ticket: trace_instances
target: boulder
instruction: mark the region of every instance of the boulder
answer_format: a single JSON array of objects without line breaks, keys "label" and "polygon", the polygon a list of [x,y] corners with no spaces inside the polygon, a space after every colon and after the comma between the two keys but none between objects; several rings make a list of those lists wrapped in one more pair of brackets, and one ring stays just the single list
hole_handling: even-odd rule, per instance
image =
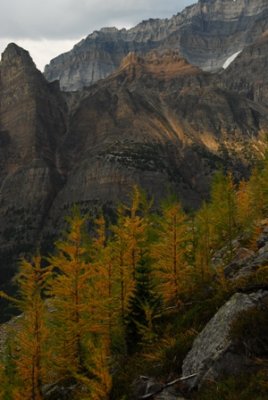
[{"label": "boulder", "polygon": [[190,390],[196,387],[200,387],[205,381],[215,381],[225,375],[229,375],[240,374],[251,370],[252,366],[252,360],[245,354],[234,340],[229,335],[231,326],[241,312],[256,308],[260,306],[266,302],[268,298],[268,291],[264,290],[260,290],[250,294],[242,293],[235,293],[228,302],[223,306],[219,310],[202,331],[195,340],[192,348],[184,360],[182,369],[184,377],[196,373],[196,377],[191,379],[186,382],[187,388]]}]

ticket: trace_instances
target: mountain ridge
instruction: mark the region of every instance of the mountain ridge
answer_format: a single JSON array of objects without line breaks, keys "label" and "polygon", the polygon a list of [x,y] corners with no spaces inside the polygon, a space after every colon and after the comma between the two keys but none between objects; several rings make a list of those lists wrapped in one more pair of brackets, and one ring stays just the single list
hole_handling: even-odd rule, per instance
[{"label": "mountain ridge", "polygon": [[253,42],[268,28],[267,18],[268,14],[268,8],[265,0],[257,0],[254,4],[245,0],[208,0],[210,1],[201,0],[197,3],[168,19],[149,19],[130,29],[104,28],[99,31],[95,31],[77,44],[71,51],[52,59],[50,64],[45,67],[45,76],[49,81],[60,80],[61,89],[68,91],[78,90],[108,76],[118,68],[123,58],[130,52],[136,52],[141,55],[155,49],[166,49],[179,50],[182,57],[187,59],[191,63],[207,71],[217,71],[221,69],[227,59]]}]

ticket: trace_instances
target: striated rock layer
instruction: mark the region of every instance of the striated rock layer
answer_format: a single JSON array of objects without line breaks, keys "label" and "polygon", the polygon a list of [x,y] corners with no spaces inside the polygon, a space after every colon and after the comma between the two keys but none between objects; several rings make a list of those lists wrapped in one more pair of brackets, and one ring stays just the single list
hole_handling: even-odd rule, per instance
[{"label": "striated rock layer", "polygon": [[186,8],[185,10],[169,19],[151,19],[143,22],[131,29],[104,28],[91,34],[76,45],[72,50],[53,59],[45,69],[45,76],[50,81],[59,80],[62,89],[68,91],[78,90],[108,76],[118,68],[123,58],[130,52],[136,52],[142,55],[154,49],[163,50],[170,49],[179,50],[180,54],[191,63],[207,71],[216,71],[222,68],[228,58],[242,50],[248,45],[252,43],[268,29],[268,5],[266,0],[256,0],[252,1],[244,0],[199,0],[197,4]]}]

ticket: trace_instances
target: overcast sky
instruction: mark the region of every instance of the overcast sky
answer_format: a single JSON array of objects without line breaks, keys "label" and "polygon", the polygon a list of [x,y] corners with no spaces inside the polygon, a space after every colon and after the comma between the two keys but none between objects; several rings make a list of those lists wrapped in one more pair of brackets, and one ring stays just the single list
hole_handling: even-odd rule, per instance
[{"label": "overcast sky", "polygon": [[9,42],[14,42],[29,50],[38,68],[43,70],[44,65],[54,57],[65,51],[70,50],[79,40],[95,30],[109,26],[123,27],[130,28],[144,19],[170,17],[180,11],[186,6],[196,2],[196,0],[38,0],[0,0],[0,53],[4,50]]}]

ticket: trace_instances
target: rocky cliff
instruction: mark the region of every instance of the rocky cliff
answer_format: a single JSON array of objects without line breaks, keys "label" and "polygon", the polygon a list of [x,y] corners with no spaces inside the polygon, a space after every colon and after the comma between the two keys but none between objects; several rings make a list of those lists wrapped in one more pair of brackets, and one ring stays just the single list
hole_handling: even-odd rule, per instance
[{"label": "rocky cliff", "polygon": [[50,220],[44,232],[49,237],[74,203],[80,204],[82,209],[88,210],[98,206],[109,207],[120,199],[126,199],[134,183],[137,183],[158,200],[170,192],[178,193],[186,209],[196,208],[207,195],[213,171],[220,167],[234,171],[236,177],[246,176],[254,159],[262,154],[265,135],[268,128],[266,108],[243,95],[225,90],[220,76],[216,78],[191,65],[176,52],[170,51],[160,54],[154,51],[143,57],[131,53],[123,61],[118,71],[85,91],[75,94],[66,96],[69,107],[69,117],[68,130],[61,147],[61,170],[66,172],[67,181],[55,199],[49,214]]},{"label": "rocky cliff", "polygon": [[0,179],[0,212],[1,216],[0,237],[1,273],[3,281],[12,274],[8,260],[10,255],[18,255],[20,249],[26,249],[36,243],[47,212],[62,181],[60,174],[57,168],[57,148],[65,131],[65,108],[57,85],[47,83],[43,76],[36,68],[28,52],[11,43],[3,53],[0,65],[0,159],[1,166]]},{"label": "rocky cliff", "polygon": [[204,70],[211,71],[219,70],[232,55],[240,51],[253,42],[268,29],[268,6],[265,0],[250,1],[246,0],[199,0],[197,4],[187,8],[182,12],[169,19],[152,19],[145,21],[130,29],[104,28],[91,34],[79,43],[70,51],[53,59],[45,69],[45,76],[49,81],[60,80],[61,89],[69,91],[80,89],[108,76],[118,68],[123,58],[130,52],[136,52],[142,55],[154,49],[168,49],[179,50],[181,56],[187,59],[190,63],[198,66]]},{"label": "rocky cliff", "polygon": [[238,92],[246,96],[253,101],[261,104],[266,107],[268,106],[268,79],[266,71],[268,60],[268,30],[255,42],[251,45],[245,48],[237,57],[226,70],[222,76],[223,83],[225,87],[234,92]]}]

